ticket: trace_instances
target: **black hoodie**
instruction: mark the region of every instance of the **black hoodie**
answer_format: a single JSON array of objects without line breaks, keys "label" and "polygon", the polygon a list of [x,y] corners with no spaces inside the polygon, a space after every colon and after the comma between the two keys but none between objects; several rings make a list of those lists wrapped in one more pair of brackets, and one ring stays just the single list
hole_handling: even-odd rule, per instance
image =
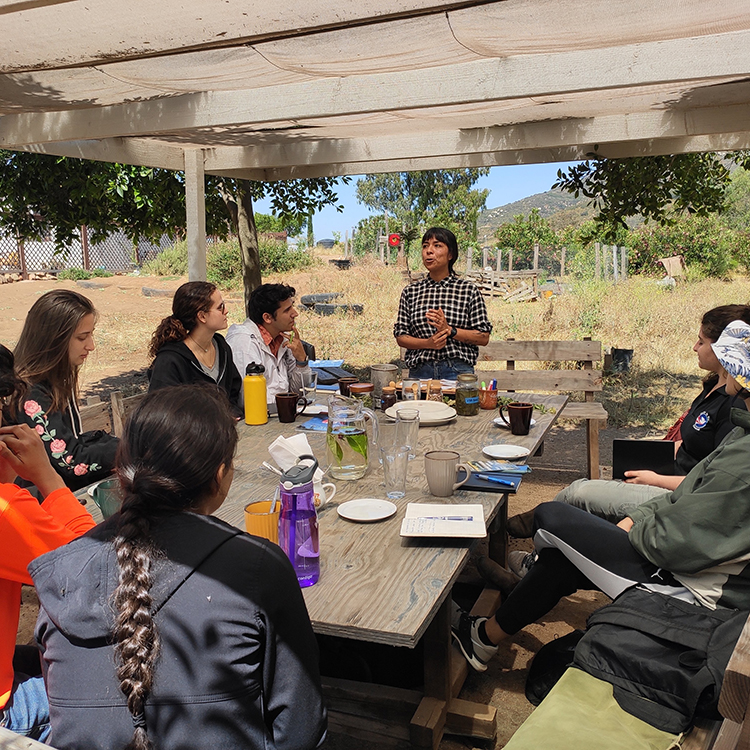
[{"label": "black hoodie", "polygon": [[217,345],[219,360],[219,371],[218,382],[214,380],[204,372],[197,358],[184,342],[170,342],[163,345],[159,350],[149,370],[149,392],[163,387],[200,382],[216,384],[225,392],[231,404],[233,413],[237,418],[243,414],[240,408],[241,399],[242,379],[233,361],[231,350],[224,337],[216,333],[213,338]]},{"label": "black hoodie", "polygon": [[[326,716],[320,689],[317,646],[298,582],[289,561],[278,546],[243,532],[216,518],[185,512],[161,520],[152,527],[152,536],[161,553],[153,557],[152,608],[160,640],[153,689],[146,705],[147,730],[157,749],[245,748],[299,750],[316,747],[325,736]],[[113,544],[119,518],[117,514],[73,543],[37,558],[29,567],[41,604],[36,636],[42,651],[50,708],[53,745],[62,750],[123,748],[133,735],[133,723],[117,680],[112,635],[114,616],[111,600],[119,576]]]}]

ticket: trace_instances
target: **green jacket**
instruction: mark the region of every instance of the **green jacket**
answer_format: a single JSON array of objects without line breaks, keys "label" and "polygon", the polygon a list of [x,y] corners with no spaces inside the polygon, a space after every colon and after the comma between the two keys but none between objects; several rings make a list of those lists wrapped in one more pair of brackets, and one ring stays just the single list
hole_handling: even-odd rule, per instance
[{"label": "green jacket", "polygon": [[750,473],[750,412],[732,408],[731,420],[737,426],[713,452],[693,468],[676,490],[661,495],[633,510],[629,515],[635,523],[628,535],[633,547],[642,555],[656,565],[671,572],[703,605],[713,609],[719,606],[750,610]]}]

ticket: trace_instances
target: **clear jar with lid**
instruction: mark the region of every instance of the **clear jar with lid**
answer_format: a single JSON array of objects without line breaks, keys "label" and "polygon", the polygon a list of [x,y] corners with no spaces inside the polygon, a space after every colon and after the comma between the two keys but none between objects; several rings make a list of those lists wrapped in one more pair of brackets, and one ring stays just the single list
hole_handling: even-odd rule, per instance
[{"label": "clear jar with lid", "polygon": [[460,373],[457,378],[455,407],[457,414],[461,416],[476,416],[479,412],[479,393],[477,376],[473,373]]},{"label": "clear jar with lid", "polygon": [[382,390],[381,407],[384,412],[389,408],[396,405],[397,401],[396,390],[395,386],[383,386]]},{"label": "clear jar with lid", "polygon": [[349,385],[349,393],[350,397],[355,398],[362,401],[364,407],[368,408],[372,408],[373,404],[373,396],[374,386],[372,383],[358,382]]}]

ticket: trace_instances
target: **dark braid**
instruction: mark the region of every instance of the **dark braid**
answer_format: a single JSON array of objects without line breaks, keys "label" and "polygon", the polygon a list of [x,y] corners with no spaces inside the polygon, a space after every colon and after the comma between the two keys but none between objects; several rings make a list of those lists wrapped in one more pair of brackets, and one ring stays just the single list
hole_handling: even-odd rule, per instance
[{"label": "dark braid", "polygon": [[151,538],[152,525],[158,518],[196,508],[217,490],[216,479],[220,466],[230,468],[237,440],[236,425],[226,396],[212,386],[188,385],[167,388],[148,394],[130,416],[118,451],[117,468],[123,494],[123,501],[114,544],[119,572],[119,582],[113,596],[116,619],[113,635],[118,679],[134,724],[133,737],[125,750],[152,750],[153,746],[148,734],[145,710],[152,689],[159,650],[159,635],[152,611],[153,562],[160,552]]},{"label": "dark braid", "polygon": [[117,671],[120,687],[127,699],[127,704],[134,721],[134,735],[125,750],[150,750],[153,746],[148,736],[145,724],[145,702],[152,688],[156,660],[159,648],[159,636],[151,613],[152,601],[150,590],[152,585],[151,566],[151,552],[149,538],[150,521],[139,506],[139,498],[130,495],[123,504],[118,535],[115,539],[115,549],[120,573],[118,586],[114,593],[114,604],[118,614],[114,630],[115,652],[119,665]]}]

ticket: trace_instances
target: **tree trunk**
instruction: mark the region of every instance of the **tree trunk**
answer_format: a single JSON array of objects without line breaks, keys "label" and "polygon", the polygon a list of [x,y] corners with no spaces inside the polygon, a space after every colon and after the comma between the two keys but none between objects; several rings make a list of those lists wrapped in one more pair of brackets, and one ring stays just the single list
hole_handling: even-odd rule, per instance
[{"label": "tree trunk", "polygon": [[259,258],[259,246],[252,201],[251,193],[248,186],[244,185],[242,181],[238,181],[237,222],[237,232],[242,261],[245,311],[248,316],[250,293],[262,283]]}]

